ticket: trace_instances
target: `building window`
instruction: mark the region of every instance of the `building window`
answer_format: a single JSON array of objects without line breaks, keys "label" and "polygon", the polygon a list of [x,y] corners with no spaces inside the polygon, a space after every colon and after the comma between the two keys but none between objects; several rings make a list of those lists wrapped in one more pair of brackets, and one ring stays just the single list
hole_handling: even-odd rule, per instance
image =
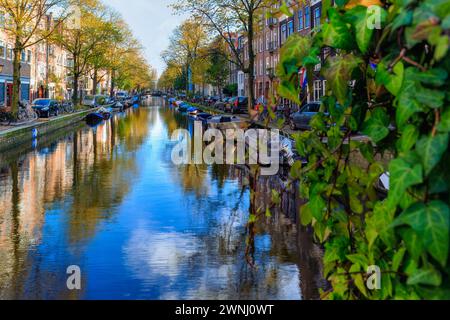
[{"label": "building window", "polygon": [[321,12],[321,8],[319,7],[314,9],[314,27],[320,26]]},{"label": "building window", "polygon": [[21,62],[25,62],[26,60],[26,54],[25,50],[22,50],[21,55]]},{"label": "building window", "polygon": [[326,81],[321,80],[317,80],[313,82],[314,94],[314,101],[317,102],[321,100],[321,99],[325,94]]},{"label": "building window", "polygon": [[27,63],[29,63],[30,65],[32,56],[32,52],[31,50],[27,50]]},{"label": "building window", "polygon": [[281,27],[281,43],[284,43],[287,37],[287,28],[286,24],[283,24]]},{"label": "building window", "polygon": [[0,58],[3,58],[3,60],[6,56],[6,52],[5,43],[2,41],[0,41]]},{"label": "building window", "polygon": [[307,6],[305,8],[305,19],[304,24],[305,28],[309,28],[310,26],[311,19],[310,14],[310,8],[311,7]]},{"label": "building window", "polygon": [[292,20],[291,19],[288,23],[288,37],[292,34],[294,33],[294,21]]},{"label": "building window", "polygon": [[304,23],[303,10],[299,10],[298,14],[299,30],[302,30],[304,27]]},{"label": "building window", "polygon": [[8,45],[7,48],[7,59],[12,60],[13,60],[14,53],[11,45]]},{"label": "building window", "polygon": [[5,84],[4,82],[0,82],[0,104],[5,102]]}]

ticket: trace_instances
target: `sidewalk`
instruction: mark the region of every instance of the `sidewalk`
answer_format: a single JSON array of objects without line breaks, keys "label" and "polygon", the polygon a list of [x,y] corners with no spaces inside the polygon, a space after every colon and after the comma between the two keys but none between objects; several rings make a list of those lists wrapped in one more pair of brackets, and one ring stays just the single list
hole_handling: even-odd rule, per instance
[{"label": "sidewalk", "polygon": [[14,126],[0,126],[0,151],[7,150],[41,137],[75,123],[83,120],[86,116],[88,114],[97,110],[95,109],[90,109],[63,115],[47,119],[39,119],[22,125]]}]

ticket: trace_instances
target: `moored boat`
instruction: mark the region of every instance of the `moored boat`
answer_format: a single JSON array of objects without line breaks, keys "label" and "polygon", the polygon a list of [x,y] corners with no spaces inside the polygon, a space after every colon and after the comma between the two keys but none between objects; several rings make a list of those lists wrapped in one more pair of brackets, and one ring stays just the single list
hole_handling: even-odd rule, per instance
[{"label": "moored boat", "polygon": [[191,107],[187,109],[188,114],[192,115],[196,115],[201,111],[199,110],[198,109],[194,107]]}]

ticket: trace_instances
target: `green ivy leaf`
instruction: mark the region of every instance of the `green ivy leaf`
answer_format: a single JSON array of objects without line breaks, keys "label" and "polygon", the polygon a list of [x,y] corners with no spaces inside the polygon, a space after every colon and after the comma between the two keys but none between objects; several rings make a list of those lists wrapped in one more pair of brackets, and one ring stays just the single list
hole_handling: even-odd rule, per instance
[{"label": "green ivy leaf", "polygon": [[438,126],[438,130],[445,133],[450,132],[450,108],[448,109],[442,113],[441,118],[441,120]]},{"label": "green ivy leaf", "polygon": [[430,266],[424,269],[418,269],[408,278],[407,283],[409,285],[417,285],[421,284],[423,285],[440,286],[442,282],[442,277],[439,271]]},{"label": "green ivy leaf", "polygon": [[396,100],[396,122],[399,129],[402,129],[404,125],[408,122],[412,115],[423,110],[421,105],[416,99],[417,86],[421,85],[417,83],[417,80],[415,68],[406,68],[404,75],[404,80],[403,85]]},{"label": "green ivy leaf", "polygon": [[389,118],[384,109],[380,108],[376,108],[368,119],[364,124],[363,128],[363,132],[367,135],[376,143],[378,143],[389,135],[389,128],[388,130],[389,122]]},{"label": "green ivy leaf", "polygon": [[255,223],[257,221],[257,217],[256,216],[252,214],[252,216],[251,214],[248,221],[250,222],[248,223]]},{"label": "green ivy leaf", "polygon": [[272,203],[276,205],[278,205],[282,202],[281,201],[280,195],[276,190],[272,189]]},{"label": "green ivy leaf", "polygon": [[412,229],[408,227],[409,228],[404,228],[399,231],[400,234],[402,238],[409,253],[414,260],[417,261],[422,254],[424,249],[422,241],[418,234]]},{"label": "green ivy leaf", "polygon": [[293,15],[288,6],[286,3],[286,1],[283,1],[282,4],[279,9],[281,13],[282,13],[287,16],[290,17]]},{"label": "green ivy leaf", "polygon": [[421,164],[417,164],[413,165],[400,158],[392,161],[389,166],[390,176],[390,189],[388,197],[388,204],[389,208],[395,208],[400,201],[407,189],[415,185],[419,184],[423,182],[423,169]]},{"label": "green ivy leaf", "polygon": [[419,102],[432,108],[436,109],[442,107],[444,102],[445,97],[445,93],[441,91],[430,89],[424,88],[423,86],[419,85],[417,86],[416,87],[416,91],[415,96],[418,101]]},{"label": "green ivy leaf", "polygon": [[280,51],[280,62],[277,67],[277,75],[284,80],[290,80],[290,77],[298,72],[299,68],[302,67],[303,59],[310,55],[311,51],[315,51],[312,47],[312,41],[310,37],[303,37],[299,34],[296,33],[291,35],[286,41],[283,45]]},{"label": "green ivy leaf", "polygon": [[449,14],[450,10],[450,2],[446,0],[435,0],[431,1],[425,1],[423,5],[423,7],[430,10],[437,15],[440,19],[444,19]]},{"label": "green ivy leaf", "polygon": [[398,62],[393,68],[392,72],[389,72],[385,63],[381,62],[377,67],[376,80],[377,84],[381,84],[385,86],[388,91],[395,96],[397,96],[402,86],[403,81],[404,77],[404,66],[402,62]]},{"label": "green ivy leaf", "polygon": [[368,27],[368,22],[371,18],[373,14],[368,8],[364,6],[359,5],[354,7],[345,13],[345,18],[351,23],[353,31],[356,37],[356,41],[358,46],[360,50],[363,54],[367,53],[369,47],[374,33],[374,29]]},{"label": "green ivy leaf", "polygon": [[392,271],[397,272],[399,269],[403,260],[406,250],[406,248],[401,247],[394,255],[392,261]]},{"label": "green ivy leaf", "polygon": [[403,130],[402,134],[400,138],[398,147],[401,152],[407,152],[411,150],[412,148],[416,143],[419,137],[420,133],[416,126],[412,125],[407,125]]},{"label": "green ivy leaf", "polygon": [[366,284],[361,273],[356,274],[352,275],[352,277],[354,280],[355,285],[359,290],[365,297],[368,297],[368,294]]},{"label": "green ivy leaf", "polygon": [[397,126],[401,129],[408,121],[414,114],[422,111],[422,107],[412,95],[407,91],[401,91],[398,101],[396,113],[396,118]]},{"label": "green ivy leaf", "polygon": [[448,77],[448,73],[444,69],[440,68],[431,69],[424,72],[414,68],[411,68],[413,73],[414,79],[415,79],[423,83],[436,86],[439,86],[444,85]]},{"label": "green ivy leaf", "polygon": [[353,264],[357,264],[364,269],[367,269],[369,262],[366,256],[362,254],[352,254],[346,256],[348,260],[352,262]]},{"label": "green ivy leaf", "polygon": [[327,23],[322,26],[322,30],[323,44],[334,48],[338,49],[351,50],[354,46],[354,40],[352,37],[350,29],[347,24],[342,17],[335,8],[330,8],[328,12],[329,16],[329,23]]},{"label": "green ivy leaf", "polygon": [[322,74],[326,80],[330,83],[331,88],[338,101],[341,105],[345,105],[350,88],[349,83],[352,78],[352,72],[363,62],[361,58],[357,57],[352,54],[345,55],[340,55],[329,58],[326,63],[322,70]]},{"label": "green ivy leaf", "polygon": [[311,210],[309,206],[309,204],[306,204],[302,206],[300,210],[300,219],[303,226],[307,226],[311,224],[313,219]]},{"label": "green ivy leaf", "polygon": [[290,175],[292,179],[296,180],[300,178],[301,178],[302,161],[296,161],[292,167],[291,167],[290,171]]},{"label": "green ivy leaf", "polygon": [[395,31],[397,29],[402,26],[410,25],[412,23],[413,19],[413,11],[411,10],[402,10],[395,18],[393,21],[392,26],[391,32]]},{"label": "green ivy leaf", "polygon": [[395,236],[391,225],[394,220],[394,211],[388,209],[385,202],[378,202],[375,206],[373,213],[366,218],[366,235],[368,242],[370,248],[372,248],[376,240],[380,237],[383,242],[388,246],[394,245],[395,241]]},{"label": "green ivy leaf", "polygon": [[439,134],[435,136],[424,137],[418,141],[416,146],[418,154],[419,154],[422,160],[423,167],[427,176],[440,161],[444,153],[448,147],[449,138],[449,134]]},{"label": "green ivy leaf", "polygon": [[326,203],[321,194],[324,190],[325,184],[320,183],[316,183],[318,184],[313,185],[311,189],[309,205],[309,207],[311,210],[312,216],[318,221],[322,221],[324,217],[326,207]]},{"label": "green ivy leaf", "polygon": [[294,102],[298,104],[301,104],[299,97],[300,92],[293,83],[286,81],[282,81],[280,85],[278,87],[278,91],[279,95]]},{"label": "green ivy leaf", "polygon": [[427,204],[419,203],[409,208],[400,215],[392,225],[397,226],[406,224],[412,227],[422,239],[425,249],[444,267],[446,266],[449,252],[449,243],[450,213],[449,207],[444,203],[440,201],[432,201]]},{"label": "green ivy leaf", "polygon": [[449,39],[447,35],[444,35],[439,38],[439,39],[435,49],[435,53],[434,58],[438,61],[439,61],[444,58],[447,54],[449,47],[450,43]]},{"label": "green ivy leaf", "polygon": [[271,218],[272,216],[269,206],[268,208],[267,206],[265,215],[267,218]]}]

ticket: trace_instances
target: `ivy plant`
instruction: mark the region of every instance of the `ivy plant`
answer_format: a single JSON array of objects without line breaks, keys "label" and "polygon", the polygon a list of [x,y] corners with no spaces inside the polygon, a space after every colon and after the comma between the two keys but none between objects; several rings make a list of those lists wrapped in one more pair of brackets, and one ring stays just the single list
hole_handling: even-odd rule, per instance
[{"label": "ivy plant", "polygon": [[[319,76],[327,81],[327,93],[322,99],[321,112],[311,120],[311,130],[295,134],[297,152],[306,160],[306,164],[296,163],[291,169],[291,177],[299,181],[301,197],[308,201],[300,209],[301,223],[313,227],[315,238],[324,245],[324,275],[331,285],[331,289],[321,294],[323,299],[450,299],[449,231],[450,227],[450,156],[449,147],[450,125],[449,45],[450,27],[450,2],[446,0],[394,0],[380,1],[336,0],[334,5],[328,0],[322,3],[324,15],[323,23],[308,36],[293,34],[283,46],[277,73],[280,78],[278,95],[299,103],[302,89],[298,86],[298,72],[301,67],[307,70],[310,92],[316,75],[314,71],[321,55],[325,57]],[[381,289],[369,290],[366,284],[368,266],[378,266],[381,271]],[[377,186],[382,174],[389,175],[389,186],[384,194]]]}]

